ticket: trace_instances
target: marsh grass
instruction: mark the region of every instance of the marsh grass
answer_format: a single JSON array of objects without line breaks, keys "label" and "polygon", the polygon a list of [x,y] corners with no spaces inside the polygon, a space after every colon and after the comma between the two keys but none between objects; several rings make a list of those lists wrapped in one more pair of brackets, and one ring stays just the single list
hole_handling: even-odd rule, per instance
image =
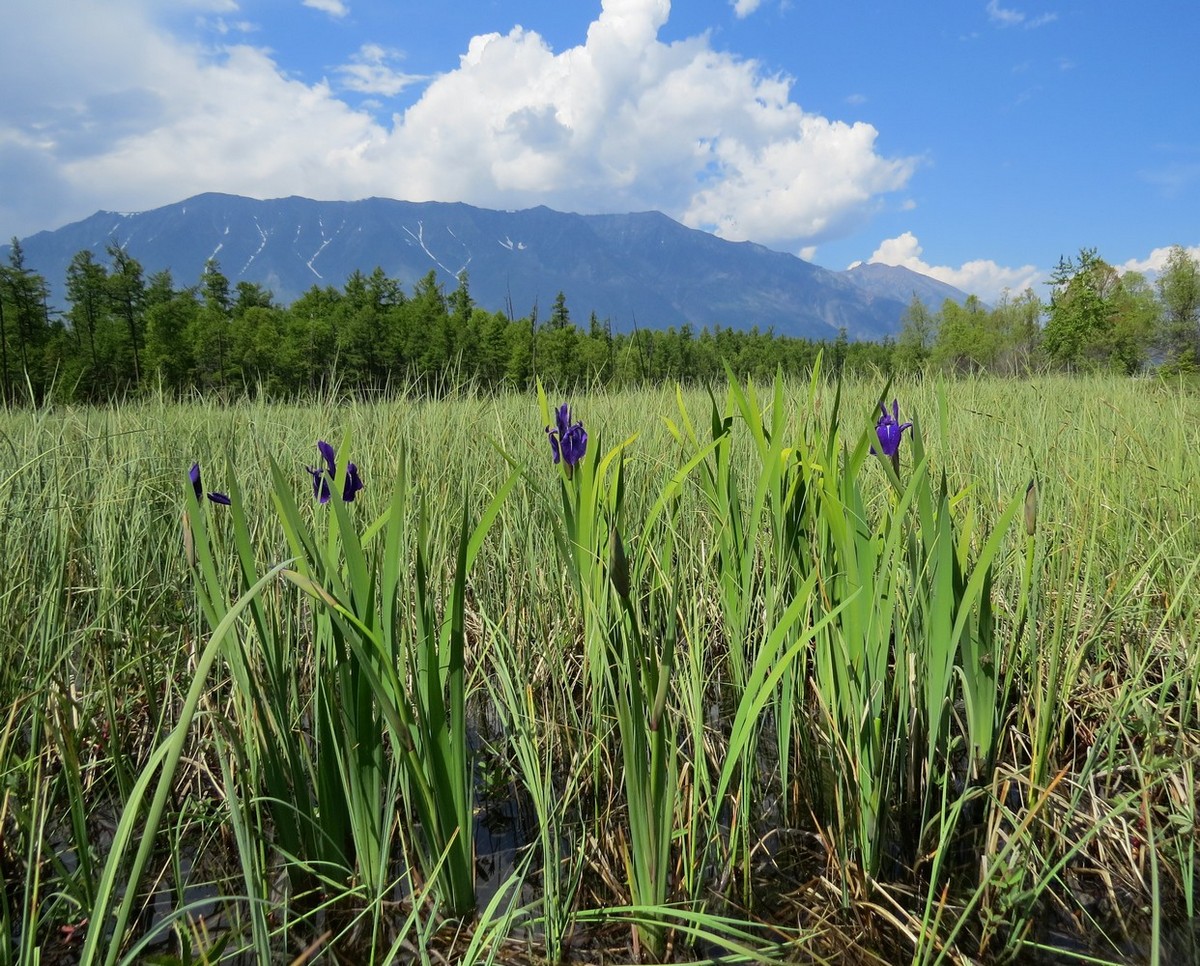
[{"label": "marsh grass", "polygon": [[[1195,955],[1200,658],[1200,399],[1182,385],[1101,378],[897,383],[886,391],[918,425],[894,465],[869,454],[883,384],[835,383],[817,372],[807,382],[590,393],[569,401],[591,436],[586,460],[568,477],[550,463],[547,399],[456,397],[436,402],[136,403],[118,410],[54,409],[0,414],[4,498],[0,542],[0,860],[4,877],[0,961],[126,962],[153,952],[162,962],[663,960],[996,962],[1016,960],[1182,962]],[[306,473],[317,438],[336,439],[368,484],[352,504],[315,505]],[[519,816],[501,879],[480,881],[474,825],[506,810]],[[195,501],[185,473],[198,459],[208,488],[231,492],[230,508]]]}]

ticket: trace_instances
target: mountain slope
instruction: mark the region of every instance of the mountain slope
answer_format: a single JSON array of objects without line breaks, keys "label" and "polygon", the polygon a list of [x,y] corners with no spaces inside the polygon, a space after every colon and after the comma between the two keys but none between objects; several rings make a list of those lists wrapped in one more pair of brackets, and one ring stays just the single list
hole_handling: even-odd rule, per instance
[{"label": "mountain slope", "polygon": [[[141,262],[147,274],[170,268],[177,286],[196,283],[210,257],[230,280],[260,283],[286,305],[314,285],[341,287],[354,269],[369,273],[377,266],[407,286],[433,269],[449,290],[460,272],[467,271],[472,296],[483,308],[526,314],[537,304],[544,314],[560,290],[578,323],[592,313],[611,320],[615,328],[719,325],[742,328],[771,327],[780,334],[828,339],[844,326],[852,338],[877,338],[896,331],[911,294],[907,270],[867,265],[871,272],[834,272],[756,244],[729,242],[684,226],[657,212],[610,215],[571,215],[541,207],[519,211],[496,211],[455,203],[415,203],[375,198],[352,202],[316,201],[295,197],[262,201],[211,192],[150,211],[127,214],[101,211],[85,220],[22,240],[27,265],[47,277],[55,306],[65,308],[65,273],[72,256],[86,247],[106,263],[105,246],[116,240]],[[913,275],[934,287],[942,284]]]},{"label": "mountain slope", "polygon": [[953,286],[941,281],[900,266],[891,266],[875,263],[860,263],[843,274],[853,282],[876,296],[886,296],[909,303],[914,295],[935,311],[947,299],[960,303],[964,302],[964,293]]}]

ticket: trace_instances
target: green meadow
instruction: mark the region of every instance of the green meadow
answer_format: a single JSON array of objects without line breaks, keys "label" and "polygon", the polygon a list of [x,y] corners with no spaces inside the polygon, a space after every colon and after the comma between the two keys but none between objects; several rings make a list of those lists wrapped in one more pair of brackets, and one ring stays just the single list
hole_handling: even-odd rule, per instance
[{"label": "green meadow", "polygon": [[[819,372],[804,380],[579,393],[567,400],[588,441],[556,465],[547,432],[563,399],[519,394],[294,403],[143,400],[108,409],[61,406],[0,412],[0,863],[2,963],[1164,963],[1197,962],[1200,730],[1200,394],[1176,382],[1110,376],[838,381]],[[894,458],[874,453],[881,398],[909,422]]]}]

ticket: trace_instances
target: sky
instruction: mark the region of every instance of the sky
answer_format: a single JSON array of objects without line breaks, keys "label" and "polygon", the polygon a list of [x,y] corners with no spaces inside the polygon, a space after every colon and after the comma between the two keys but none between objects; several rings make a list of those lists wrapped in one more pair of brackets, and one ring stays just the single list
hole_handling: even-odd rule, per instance
[{"label": "sky", "polygon": [[875,260],[919,270],[990,301],[1043,284],[1060,259],[1091,247],[1114,266],[1152,273],[1175,243],[1200,256],[1200,3],[1159,0],[1132,4],[1089,0],[676,0],[425,0],[0,0],[0,239],[54,229],[100,210],[143,211],[209,191],[273,198],[437,200],[511,210],[539,205],[579,213],[658,210],[692,227],[786,251],[833,270]]}]

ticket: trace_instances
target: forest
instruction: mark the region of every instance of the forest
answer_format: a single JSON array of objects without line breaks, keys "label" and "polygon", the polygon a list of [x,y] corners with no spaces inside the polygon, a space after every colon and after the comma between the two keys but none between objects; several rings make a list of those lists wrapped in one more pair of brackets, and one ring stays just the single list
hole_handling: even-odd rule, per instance
[{"label": "forest", "polygon": [[352,274],[341,288],[315,286],[288,307],[277,304],[271,292],[255,282],[231,282],[214,258],[194,284],[180,284],[168,270],[148,275],[124,247],[111,242],[102,260],[89,250],[78,251],[67,271],[65,312],[49,306],[47,279],[26,263],[19,239],[13,238],[7,265],[0,265],[0,391],[6,401],[102,403],[159,391],[175,397],[196,391],[234,398],[249,395],[282,398],[334,388],[357,393],[437,392],[468,383],[480,391],[524,390],[540,379],[548,389],[600,385],[613,388],[666,381],[703,384],[724,378],[726,364],[740,377],[806,373],[823,349],[827,367],[836,372],[988,372],[1002,375],[1061,369],[1135,374],[1150,368],[1190,372],[1200,358],[1200,261],[1176,245],[1153,284],[1137,272],[1120,272],[1090,248],[1060,260],[1051,277],[1047,303],[1030,289],[989,306],[973,295],[961,305],[948,299],[936,312],[914,297],[898,323],[896,337],[879,342],[851,341],[844,329],[826,341],[789,337],[731,320],[727,326],[654,328],[652,324],[626,333],[593,312],[581,325],[561,291],[543,318],[535,304],[525,315],[487,310],[474,302],[465,272],[449,292],[432,271],[407,290],[380,268]]}]

